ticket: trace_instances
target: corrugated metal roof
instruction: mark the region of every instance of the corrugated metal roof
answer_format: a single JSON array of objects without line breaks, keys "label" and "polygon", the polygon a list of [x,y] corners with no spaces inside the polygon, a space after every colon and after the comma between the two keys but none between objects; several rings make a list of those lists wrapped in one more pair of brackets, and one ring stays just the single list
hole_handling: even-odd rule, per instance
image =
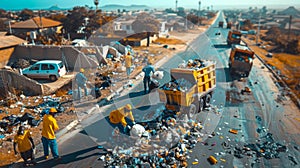
[{"label": "corrugated metal roof", "polygon": [[8,36],[0,36],[0,48],[4,48],[14,46],[21,44],[25,42],[26,41],[22,39],[12,35]]},{"label": "corrugated metal roof", "polygon": [[24,21],[19,22],[12,25],[11,28],[16,28],[23,29],[21,28],[28,29],[33,29],[44,28],[60,26],[63,23],[49,19],[42,17],[34,17],[34,18]]}]

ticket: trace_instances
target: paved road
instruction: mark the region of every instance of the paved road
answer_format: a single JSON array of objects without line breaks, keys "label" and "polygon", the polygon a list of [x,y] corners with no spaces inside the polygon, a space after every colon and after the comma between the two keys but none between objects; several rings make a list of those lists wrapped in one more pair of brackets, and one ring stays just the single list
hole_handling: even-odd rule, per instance
[{"label": "paved road", "polygon": [[[161,69],[168,72],[168,70],[184,60],[197,57],[213,60],[217,61],[217,87],[213,95],[213,106],[217,107],[221,111],[218,115],[208,111],[199,114],[200,120],[204,125],[206,137],[213,132],[217,134],[212,138],[202,138],[208,144],[198,143],[193,150],[189,164],[197,158],[201,164],[188,166],[191,167],[207,167],[211,166],[206,159],[209,155],[214,155],[220,162],[212,167],[218,167],[222,166],[227,167],[292,167],[292,163],[287,157],[287,153],[281,154],[279,159],[274,159],[270,160],[262,159],[259,163],[255,162],[256,157],[245,156],[241,160],[228,153],[233,151],[234,147],[241,146],[245,143],[256,143],[258,139],[262,139],[268,132],[272,133],[275,140],[288,146],[289,152],[288,154],[299,158],[299,152],[293,146],[299,146],[299,129],[295,132],[285,131],[291,126],[280,121],[288,107],[282,105],[275,101],[279,92],[272,80],[269,74],[266,70],[262,70],[259,61],[253,68],[248,80],[244,81],[240,81],[232,80],[228,73],[227,62],[230,49],[225,45],[228,30],[216,27],[219,20],[224,20],[224,16],[220,15],[216,22],[206,33],[199,36],[189,47],[185,52],[177,55],[165,64],[161,66]],[[139,92],[143,90],[142,85],[137,85],[129,94],[115,100],[114,104],[105,108],[96,109],[97,112],[81,122],[77,129],[68,134],[61,139],[59,144],[63,159],[60,163],[56,163],[51,160],[40,163],[37,167],[103,167],[103,163],[97,160],[99,152],[102,153],[101,149],[96,149],[99,144],[104,144],[111,141],[105,135],[110,135],[113,129],[105,119],[110,110],[126,103],[131,103],[137,108],[134,112],[135,116],[139,120],[145,119],[145,116],[151,118],[153,110],[164,105],[158,103],[155,93],[144,95]],[[253,94],[241,95],[239,93],[241,88],[247,85],[253,90]],[[220,144],[225,141],[231,145],[230,149],[224,149]],[[238,134],[232,134],[227,131],[231,128],[239,130]],[[169,80],[167,73],[161,83]],[[221,32],[221,35],[215,35],[216,32]],[[295,126],[299,128],[299,124]],[[215,142],[216,146],[212,146]]]}]

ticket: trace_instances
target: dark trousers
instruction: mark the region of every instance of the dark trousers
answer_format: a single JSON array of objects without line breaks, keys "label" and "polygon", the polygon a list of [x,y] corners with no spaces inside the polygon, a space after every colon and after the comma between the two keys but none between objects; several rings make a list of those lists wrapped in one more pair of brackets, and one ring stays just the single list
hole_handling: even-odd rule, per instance
[{"label": "dark trousers", "polygon": [[144,91],[146,94],[148,90],[149,92],[150,80],[150,76],[145,76],[143,80],[144,86]]},{"label": "dark trousers", "polygon": [[32,147],[31,149],[24,152],[20,152],[20,154],[22,158],[23,159],[25,164],[30,163],[30,162],[28,162],[29,157],[31,159],[31,163],[32,162],[34,162],[35,158]]}]

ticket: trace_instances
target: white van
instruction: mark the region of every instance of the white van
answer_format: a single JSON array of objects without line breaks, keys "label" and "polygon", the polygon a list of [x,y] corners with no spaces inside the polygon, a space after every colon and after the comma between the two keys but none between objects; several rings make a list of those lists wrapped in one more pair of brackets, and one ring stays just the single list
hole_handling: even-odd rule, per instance
[{"label": "white van", "polygon": [[29,67],[24,69],[21,71],[24,76],[35,79],[50,79],[51,81],[55,81],[60,77],[66,74],[66,69],[62,62],[63,61],[55,60],[42,60],[44,61],[39,61]]}]

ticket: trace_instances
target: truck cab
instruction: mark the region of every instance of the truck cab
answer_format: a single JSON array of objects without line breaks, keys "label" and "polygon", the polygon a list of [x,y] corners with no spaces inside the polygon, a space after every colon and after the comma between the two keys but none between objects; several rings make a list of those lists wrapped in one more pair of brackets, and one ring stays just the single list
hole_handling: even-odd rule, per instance
[{"label": "truck cab", "polygon": [[223,21],[219,21],[218,25],[220,28],[224,28],[223,27],[224,22]]},{"label": "truck cab", "polygon": [[237,45],[233,45],[231,49],[229,60],[229,65],[230,73],[233,77],[233,75],[238,75],[241,77],[248,77],[250,72],[252,68],[254,56],[254,52],[250,50],[247,46]]},{"label": "truck cab", "polygon": [[227,40],[227,44],[229,45],[236,44],[240,44],[241,40],[242,33],[240,31],[232,30],[234,31],[230,30],[228,33]]}]

